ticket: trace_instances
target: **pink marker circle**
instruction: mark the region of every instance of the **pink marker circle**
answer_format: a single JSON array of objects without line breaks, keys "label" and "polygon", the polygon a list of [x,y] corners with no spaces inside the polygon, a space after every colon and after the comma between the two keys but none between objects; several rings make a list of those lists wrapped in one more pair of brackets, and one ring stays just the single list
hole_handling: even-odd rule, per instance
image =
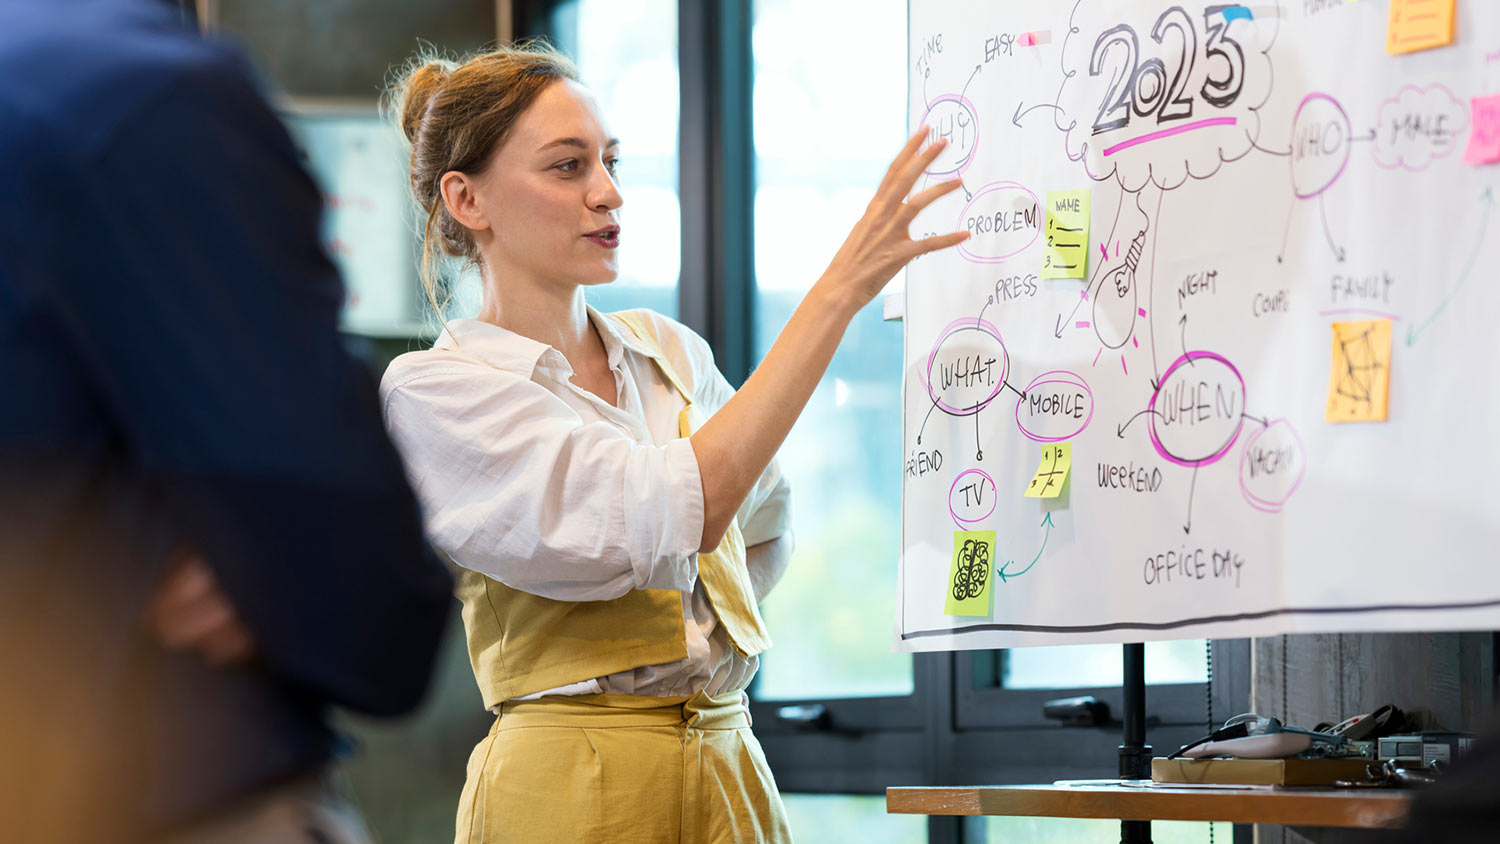
[{"label": "pink marker circle", "polygon": [[[949,504],[950,514],[961,529],[966,529],[980,523],[992,515],[996,507],[998,496],[994,494],[997,488],[993,479],[980,469],[968,469],[958,475],[950,487]],[[987,482],[992,493],[990,508],[983,514],[973,519],[969,519],[959,516],[954,506],[954,494],[958,490],[960,482],[968,475],[976,475]]]},{"label": "pink marker circle", "polygon": [[[1151,411],[1148,432],[1155,450],[1165,459],[1175,464],[1190,468],[1212,465],[1230,451],[1243,429],[1245,385],[1243,377],[1234,365],[1221,355],[1205,351],[1193,351],[1176,358],[1163,374],[1159,386],[1152,396],[1147,410]],[[1179,458],[1168,451],[1159,438],[1157,430],[1157,420],[1161,416],[1156,410],[1157,401],[1174,374],[1184,366],[1189,365],[1194,361],[1211,361],[1221,364],[1231,372],[1239,383],[1241,402],[1240,415],[1232,433],[1224,444],[1210,455],[1196,460]]]},{"label": "pink marker circle", "polygon": [[[1008,372],[1008,352],[997,328],[989,322],[978,318],[960,318],[949,324],[943,331],[933,346],[929,355],[926,371],[926,388],[930,398],[935,405],[951,415],[964,416],[975,414],[988,405],[1004,388]],[[990,394],[970,407],[961,408],[955,407],[939,397],[933,387],[932,372],[939,349],[953,334],[965,330],[974,330],[990,335],[1000,347],[1002,367],[994,389]]]}]

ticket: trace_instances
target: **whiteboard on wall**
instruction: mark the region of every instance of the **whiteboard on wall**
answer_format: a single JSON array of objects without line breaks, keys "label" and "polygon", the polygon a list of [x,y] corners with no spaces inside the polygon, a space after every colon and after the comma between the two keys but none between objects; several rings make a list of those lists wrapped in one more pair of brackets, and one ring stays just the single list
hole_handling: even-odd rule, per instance
[{"label": "whiteboard on wall", "polygon": [[[913,262],[906,275],[902,542],[896,644],[902,650],[927,650],[1338,631],[1500,629],[1500,337],[1500,209],[1495,208],[1500,165],[1469,162],[1496,127],[1477,116],[1471,99],[1500,93],[1500,4],[1459,0],[1451,45],[1397,55],[1387,53],[1388,2],[1250,2],[1242,6],[1136,0],[925,1],[909,3],[909,120],[951,140],[922,183],[961,176],[965,185],[918,216],[913,233],[971,230],[966,244]],[[1049,191],[1088,191],[1086,255],[1051,253],[1078,278],[1043,278],[1049,238],[1082,237],[1064,213],[1049,221]],[[1055,443],[1070,447],[1071,471],[1058,499],[1022,497]]]}]

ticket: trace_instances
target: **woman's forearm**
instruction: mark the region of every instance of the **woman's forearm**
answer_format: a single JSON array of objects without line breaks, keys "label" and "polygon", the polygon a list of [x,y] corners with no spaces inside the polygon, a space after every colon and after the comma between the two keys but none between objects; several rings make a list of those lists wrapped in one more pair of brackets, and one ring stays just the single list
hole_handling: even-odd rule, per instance
[{"label": "woman's forearm", "polygon": [[838,293],[838,283],[825,275],[802,301],[760,365],[736,394],[690,438],[700,469],[704,499],[703,551],[715,549],[743,500],[780,447],[821,378],[860,304]]}]

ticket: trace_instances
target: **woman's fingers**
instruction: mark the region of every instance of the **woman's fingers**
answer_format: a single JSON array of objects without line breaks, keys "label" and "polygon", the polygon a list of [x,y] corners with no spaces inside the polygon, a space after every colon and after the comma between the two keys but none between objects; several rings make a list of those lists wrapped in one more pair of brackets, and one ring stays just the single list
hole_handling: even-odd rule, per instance
[{"label": "woman's fingers", "polygon": [[906,163],[905,168],[900,175],[893,188],[897,195],[898,202],[905,198],[911,191],[917,180],[931,165],[934,160],[941,154],[948,144],[947,139],[938,139]]},{"label": "woman's fingers", "polygon": [[914,257],[954,246],[969,238],[970,234],[967,230],[932,236],[912,241],[915,247],[912,257]]},{"label": "woman's fingers", "polygon": [[920,211],[937,199],[961,187],[963,182],[959,179],[953,179],[927,188],[908,199],[905,204],[905,221],[909,223]]},{"label": "woman's fingers", "polygon": [[886,193],[896,180],[899,174],[903,172],[905,163],[920,150],[923,142],[928,136],[930,131],[928,127],[922,126],[910,137],[888,168],[887,172],[876,192],[877,197]]}]

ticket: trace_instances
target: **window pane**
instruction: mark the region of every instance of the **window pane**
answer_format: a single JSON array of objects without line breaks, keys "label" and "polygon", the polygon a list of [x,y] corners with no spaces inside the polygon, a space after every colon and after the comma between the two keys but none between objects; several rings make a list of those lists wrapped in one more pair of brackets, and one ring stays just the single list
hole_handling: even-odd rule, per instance
[{"label": "window pane", "polygon": [[864,844],[927,844],[927,823],[924,815],[886,814],[884,796],[790,794],[784,793],[782,797],[793,837],[800,841],[846,841]]},{"label": "window pane", "polygon": [[283,118],[324,196],[322,243],[340,271],[345,284],[346,300],[341,315],[341,328],[351,333],[395,337],[420,334],[426,308],[415,272],[416,254],[406,160],[394,129],[372,106],[337,109],[300,109],[283,112]]},{"label": "window pane", "polygon": [[[796,550],[787,575],[762,607],[777,645],[763,660],[758,693],[763,698],[849,697],[911,694],[913,688],[911,655],[891,653],[899,545],[901,324],[882,322],[878,300],[857,317],[809,405],[779,455],[793,485]],[[764,354],[861,213],[905,136],[902,62],[870,61],[871,56],[905,55],[906,8],[904,0],[760,0],[755,4],[753,117],[756,153],[755,242],[757,355]]]},{"label": "window pane", "polygon": [[[1121,685],[1123,678],[1122,653],[1120,645],[1076,645],[1012,649],[1006,652],[1003,686],[1009,688],[1071,688]],[[1205,639],[1145,643],[1145,676],[1147,684],[1201,683],[1207,680]]]},{"label": "window pane", "polygon": [[677,55],[677,0],[571,0],[560,5],[555,15],[560,45],[577,61],[583,81],[597,96],[610,131],[621,140],[620,188],[624,203],[621,209],[620,277],[613,283],[587,290],[589,303],[604,311],[644,307],[675,317],[678,312],[677,288],[680,269],[680,212],[678,190],[679,89]]}]

